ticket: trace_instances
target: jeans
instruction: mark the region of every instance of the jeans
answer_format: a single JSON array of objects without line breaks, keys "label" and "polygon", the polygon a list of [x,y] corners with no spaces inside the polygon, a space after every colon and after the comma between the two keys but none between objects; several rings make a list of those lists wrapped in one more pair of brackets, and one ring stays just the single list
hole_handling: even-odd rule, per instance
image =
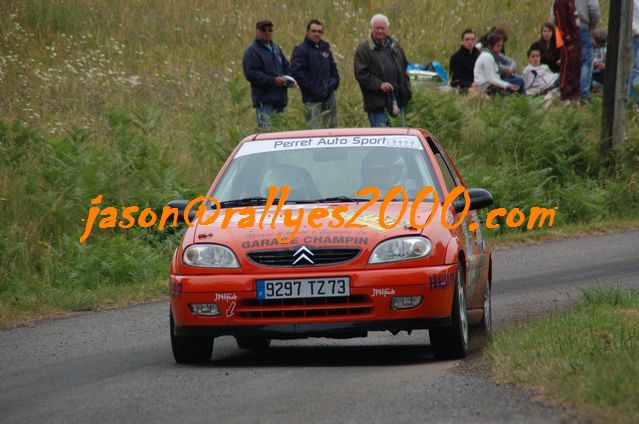
[{"label": "jeans", "polygon": [[304,104],[306,123],[310,129],[323,128],[335,128],[338,126],[337,111],[335,92],[332,92],[330,96],[323,102],[309,102]]},{"label": "jeans", "polygon": [[263,130],[272,128],[272,121],[271,119],[275,113],[282,114],[284,113],[285,107],[276,107],[272,104],[260,104],[256,109],[256,114],[258,125],[258,130]]},{"label": "jeans", "polygon": [[[391,126],[390,117],[385,110],[381,112],[368,112],[368,117],[371,127],[387,127]],[[400,106],[400,116],[402,121],[402,125],[405,125],[404,116],[405,118],[404,112],[404,108]]]},{"label": "jeans", "polygon": [[632,39],[633,59],[633,64],[632,71],[629,83],[629,96],[635,103],[639,103],[639,38],[639,34],[634,34]]},{"label": "jeans", "polygon": [[517,76],[513,75],[513,76],[505,78],[503,78],[503,80],[511,84],[516,85],[520,88],[519,89],[516,93],[523,95],[525,95],[525,83],[522,77]]},{"label": "jeans", "polygon": [[580,94],[582,99],[589,100],[591,96],[592,73],[593,69],[593,49],[590,31],[587,29],[581,29],[581,42],[582,42],[581,59]]}]

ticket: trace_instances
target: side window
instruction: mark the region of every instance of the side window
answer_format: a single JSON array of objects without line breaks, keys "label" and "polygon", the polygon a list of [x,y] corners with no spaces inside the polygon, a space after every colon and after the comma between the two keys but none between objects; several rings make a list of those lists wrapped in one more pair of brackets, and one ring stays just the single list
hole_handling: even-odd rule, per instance
[{"label": "side window", "polygon": [[450,169],[448,167],[445,161],[440,152],[435,152],[435,157],[442,172],[445,182],[447,189],[447,191],[451,191],[453,189],[457,186],[456,180]]},{"label": "side window", "polygon": [[430,137],[427,137],[428,143],[432,151],[441,170],[447,189],[449,192],[457,186],[462,185],[461,181],[452,168],[449,164],[448,159],[444,155],[438,145],[437,142]]}]

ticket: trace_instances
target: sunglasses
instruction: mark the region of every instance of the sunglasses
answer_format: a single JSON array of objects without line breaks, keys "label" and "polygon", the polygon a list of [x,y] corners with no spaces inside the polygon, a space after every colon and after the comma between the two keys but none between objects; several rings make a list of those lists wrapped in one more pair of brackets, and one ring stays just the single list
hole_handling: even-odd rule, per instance
[{"label": "sunglasses", "polygon": [[260,31],[263,32],[273,32],[273,27],[267,27],[263,28],[260,28]]}]

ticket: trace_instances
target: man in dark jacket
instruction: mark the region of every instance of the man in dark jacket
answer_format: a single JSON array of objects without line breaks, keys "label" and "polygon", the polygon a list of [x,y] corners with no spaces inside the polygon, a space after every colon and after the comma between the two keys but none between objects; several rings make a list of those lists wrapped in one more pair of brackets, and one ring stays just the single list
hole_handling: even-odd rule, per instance
[{"label": "man in dark jacket", "polygon": [[256,109],[256,113],[259,129],[269,128],[271,124],[271,118],[274,113],[283,113],[287,104],[287,80],[283,77],[289,75],[289,63],[279,46],[272,41],[273,25],[268,19],[256,23],[256,37],[254,41],[245,51],[243,57],[243,69],[246,79],[250,82],[253,105]]},{"label": "man in dark jacket", "polygon": [[371,34],[369,39],[360,43],[356,50],[354,64],[355,77],[359,84],[364,98],[364,107],[372,127],[388,126],[389,122],[388,111],[394,116],[403,115],[403,109],[409,102],[412,96],[410,82],[407,72],[407,59],[400,45],[388,35],[389,21],[385,15],[377,14],[371,20]]},{"label": "man in dark jacket", "polygon": [[458,51],[452,56],[450,60],[451,86],[456,87],[463,93],[467,92],[474,80],[474,71],[475,63],[481,52],[475,47],[476,41],[476,34],[470,29],[465,29],[462,34],[462,44]]},{"label": "man in dark jacket", "polygon": [[581,62],[581,32],[576,22],[575,15],[576,10],[574,0],[555,0],[553,3],[553,14],[554,18],[563,40],[563,56],[560,77],[560,84],[561,100],[567,100],[576,99],[580,97]]},{"label": "man in dark jacket", "polygon": [[322,40],[323,30],[323,25],[319,20],[313,19],[308,23],[306,36],[304,41],[294,48],[291,59],[291,72],[301,90],[305,111],[306,121],[310,128],[320,128],[320,117],[322,126],[326,128],[334,128],[338,126],[335,92],[339,85],[340,79],[334,59],[328,43]]}]

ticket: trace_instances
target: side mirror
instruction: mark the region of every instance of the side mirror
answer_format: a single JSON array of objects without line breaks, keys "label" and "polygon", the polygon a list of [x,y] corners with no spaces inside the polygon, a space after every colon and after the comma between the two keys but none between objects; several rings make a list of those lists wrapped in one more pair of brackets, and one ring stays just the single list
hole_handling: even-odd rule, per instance
[{"label": "side mirror", "polygon": [[[190,201],[188,200],[173,200],[168,202],[166,206],[178,209],[178,221],[184,221],[184,211],[186,207]],[[192,221],[196,218],[195,212],[192,208],[189,212],[189,220]]]},{"label": "side mirror", "polygon": [[[467,190],[470,200],[470,210],[476,210],[487,207],[493,204],[494,200],[492,194],[488,191],[484,189],[480,188],[472,188]],[[462,212],[465,206],[465,202],[463,198],[461,198],[454,201],[453,204],[456,213]]]}]

